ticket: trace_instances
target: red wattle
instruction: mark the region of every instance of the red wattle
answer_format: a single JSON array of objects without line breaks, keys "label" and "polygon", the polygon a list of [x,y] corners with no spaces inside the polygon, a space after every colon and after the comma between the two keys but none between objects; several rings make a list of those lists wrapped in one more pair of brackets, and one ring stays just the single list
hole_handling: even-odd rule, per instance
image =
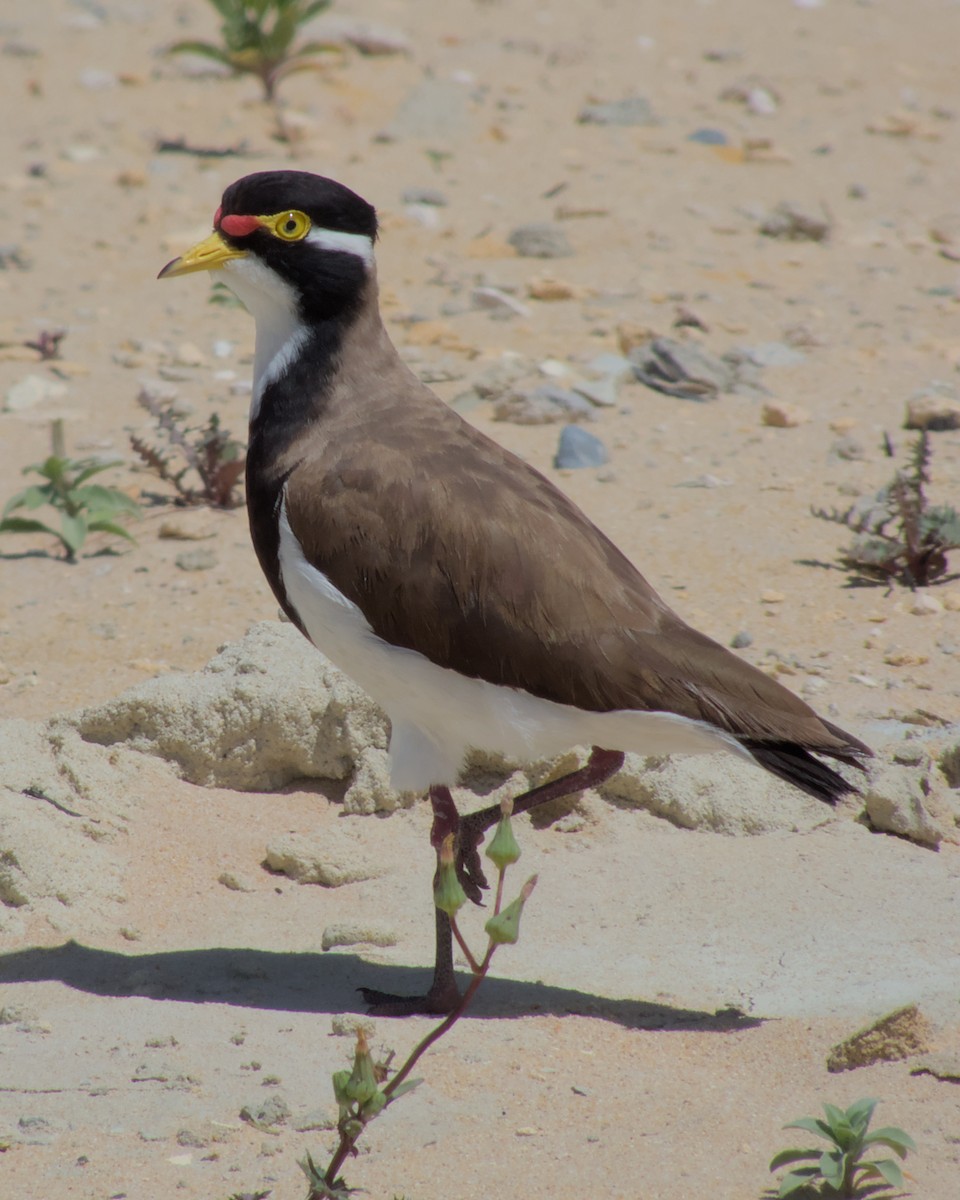
[{"label": "red wattle", "polygon": [[220,228],[231,237],[241,237],[249,235],[260,227],[260,222],[257,217],[248,215],[229,215],[221,217]]}]

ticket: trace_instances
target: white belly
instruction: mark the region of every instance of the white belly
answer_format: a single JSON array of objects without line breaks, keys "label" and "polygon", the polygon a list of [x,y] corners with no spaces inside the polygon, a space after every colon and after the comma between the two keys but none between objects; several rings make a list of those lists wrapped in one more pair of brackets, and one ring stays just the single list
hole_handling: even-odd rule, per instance
[{"label": "white belly", "polygon": [[431,784],[455,784],[468,750],[475,748],[499,753],[518,763],[552,757],[576,745],[599,745],[605,748],[649,754],[711,752],[723,748],[749,757],[736,740],[711,725],[665,712],[623,711],[596,713],[538,698],[524,691],[469,678],[435,664],[419,652],[391,645],[375,634],[360,609],[306,560],[288,522],[285,498],[280,513],[279,561],[286,593],[314,644],[382,706],[392,723],[390,754],[391,782],[398,790],[425,791]]}]

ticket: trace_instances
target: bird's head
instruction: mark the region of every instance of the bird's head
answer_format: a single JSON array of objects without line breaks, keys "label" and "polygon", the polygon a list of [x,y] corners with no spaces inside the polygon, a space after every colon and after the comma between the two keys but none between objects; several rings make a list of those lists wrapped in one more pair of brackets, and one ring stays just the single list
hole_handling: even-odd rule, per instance
[{"label": "bird's head", "polygon": [[330,179],[303,171],[264,171],[241,178],[226,189],[213,220],[214,231],[211,235],[165,266],[158,278],[168,278],[200,270],[223,270],[225,281],[257,320],[271,320],[278,306],[296,313],[300,321],[310,322],[338,316],[358,304],[374,268],[373,248],[378,229],[375,209],[350,189]]}]

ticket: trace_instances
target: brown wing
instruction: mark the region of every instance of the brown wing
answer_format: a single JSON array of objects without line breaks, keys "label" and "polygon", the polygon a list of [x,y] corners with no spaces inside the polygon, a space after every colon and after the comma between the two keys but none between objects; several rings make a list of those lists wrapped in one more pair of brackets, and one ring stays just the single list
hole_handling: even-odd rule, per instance
[{"label": "brown wing", "polygon": [[419,652],[440,666],[588,710],[638,709],[668,711],[711,722],[750,742],[791,742],[844,757],[861,745],[826,723],[793,694],[678,618],[616,547],[550,481],[466,423],[424,390],[423,399],[381,406],[375,420],[346,412],[325,417],[326,446],[299,464],[287,480],[291,525],[307,556],[362,611],[378,636]]}]

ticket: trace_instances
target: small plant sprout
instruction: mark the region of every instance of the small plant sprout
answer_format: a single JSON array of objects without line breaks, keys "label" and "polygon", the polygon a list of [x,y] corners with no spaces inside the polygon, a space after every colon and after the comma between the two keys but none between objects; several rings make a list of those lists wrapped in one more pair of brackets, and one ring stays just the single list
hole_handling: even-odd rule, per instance
[{"label": "small plant sprout", "polygon": [[948,551],[960,549],[960,513],[951,506],[930,504],[924,488],[930,483],[931,446],[928,433],[924,430],[913,445],[909,469],[896,472],[895,478],[867,502],[862,499],[844,511],[813,509],[814,516],[845,525],[856,534],[854,541],[838,555],[841,565],[858,581],[869,583],[898,582],[911,588],[928,586],[948,575]]},{"label": "small plant sprout", "polygon": [[203,41],[189,40],[178,42],[168,48],[168,54],[190,53],[211,59],[228,67],[236,74],[252,74],[261,81],[266,101],[274,101],[279,81],[293,72],[319,68],[318,56],[325,52],[339,50],[339,46],[319,41],[296,42],[301,27],[329,6],[330,0],[209,0],[221,18],[222,46]]},{"label": "small plant sprout", "polygon": [[[871,1133],[867,1132],[877,1101],[865,1097],[851,1105],[846,1111],[829,1104],[824,1105],[825,1119],[810,1117],[799,1118],[783,1127],[803,1129],[824,1139],[830,1144],[828,1149],[787,1149],[776,1155],[770,1163],[771,1173],[788,1165],[793,1167],[779,1183],[778,1198],[814,1195],[813,1189],[819,1186],[818,1196],[848,1199],[862,1194],[861,1189],[867,1181],[880,1180],[879,1184],[870,1186],[870,1194],[888,1187],[903,1188],[904,1178],[900,1166],[894,1159],[863,1159],[864,1153],[875,1147],[887,1147],[902,1159],[916,1146],[908,1134],[899,1128],[883,1127]],[[807,1163],[802,1166],[792,1166],[797,1163]]]},{"label": "small plant sprout", "polygon": [[[39,475],[44,482],[27,487],[9,499],[0,518],[0,533],[46,533],[57,539],[63,549],[66,561],[74,562],[88,535],[95,532],[106,533],[134,542],[133,535],[118,521],[125,517],[139,517],[140,509],[136,502],[121,490],[87,482],[94,476],[117,465],[117,461],[101,461],[93,459],[73,459],[66,456],[62,420],[54,420],[51,432],[51,453],[44,462],[27,466],[22,473]],[[15,515],[23,511],[32,512],[47,505],[60,514],[59,528],[35,517]]]},{"label": "small plant sprout", "polygon": [[347,1158],[357,1153],[356,1145],[366,1126],[401,1096],[417,1087],[423,1080],[409,1078],[414,1067],[426,1051],[449,1031],[466,1011],[488,973],[494,953],[500,944],[517,942],[521,912],[535,886],[536,876],[529,878],[516,900],[501,910],[505,872],[521,855],[510,825],[512,804],[508,801],[501,806],[502,818],[486,853],[499,871],[493,915],[486,924],[488,942],[484,955],[478,960],[469,948],[457,924],[457,915],[467,899],[457,874],[453,833],[448,833],[440,840],[434,895],[436,906],[448,915],[456,941],[466,957],[473,976],[455,1009],[419,1042],[399,1069],[391,1076],[392,1051],[385,1061],[374,1061],[362,1028],[358,1033],[352,1069],[341,1069],[332,1074],[333,1091],[339,1110],[338,1125],[339,1143],[325,1170],[317,1165],[308,1151],[300,1164],[309,1182],[308,1200],[348,1200],[351,1190],[339,1173]]}]

